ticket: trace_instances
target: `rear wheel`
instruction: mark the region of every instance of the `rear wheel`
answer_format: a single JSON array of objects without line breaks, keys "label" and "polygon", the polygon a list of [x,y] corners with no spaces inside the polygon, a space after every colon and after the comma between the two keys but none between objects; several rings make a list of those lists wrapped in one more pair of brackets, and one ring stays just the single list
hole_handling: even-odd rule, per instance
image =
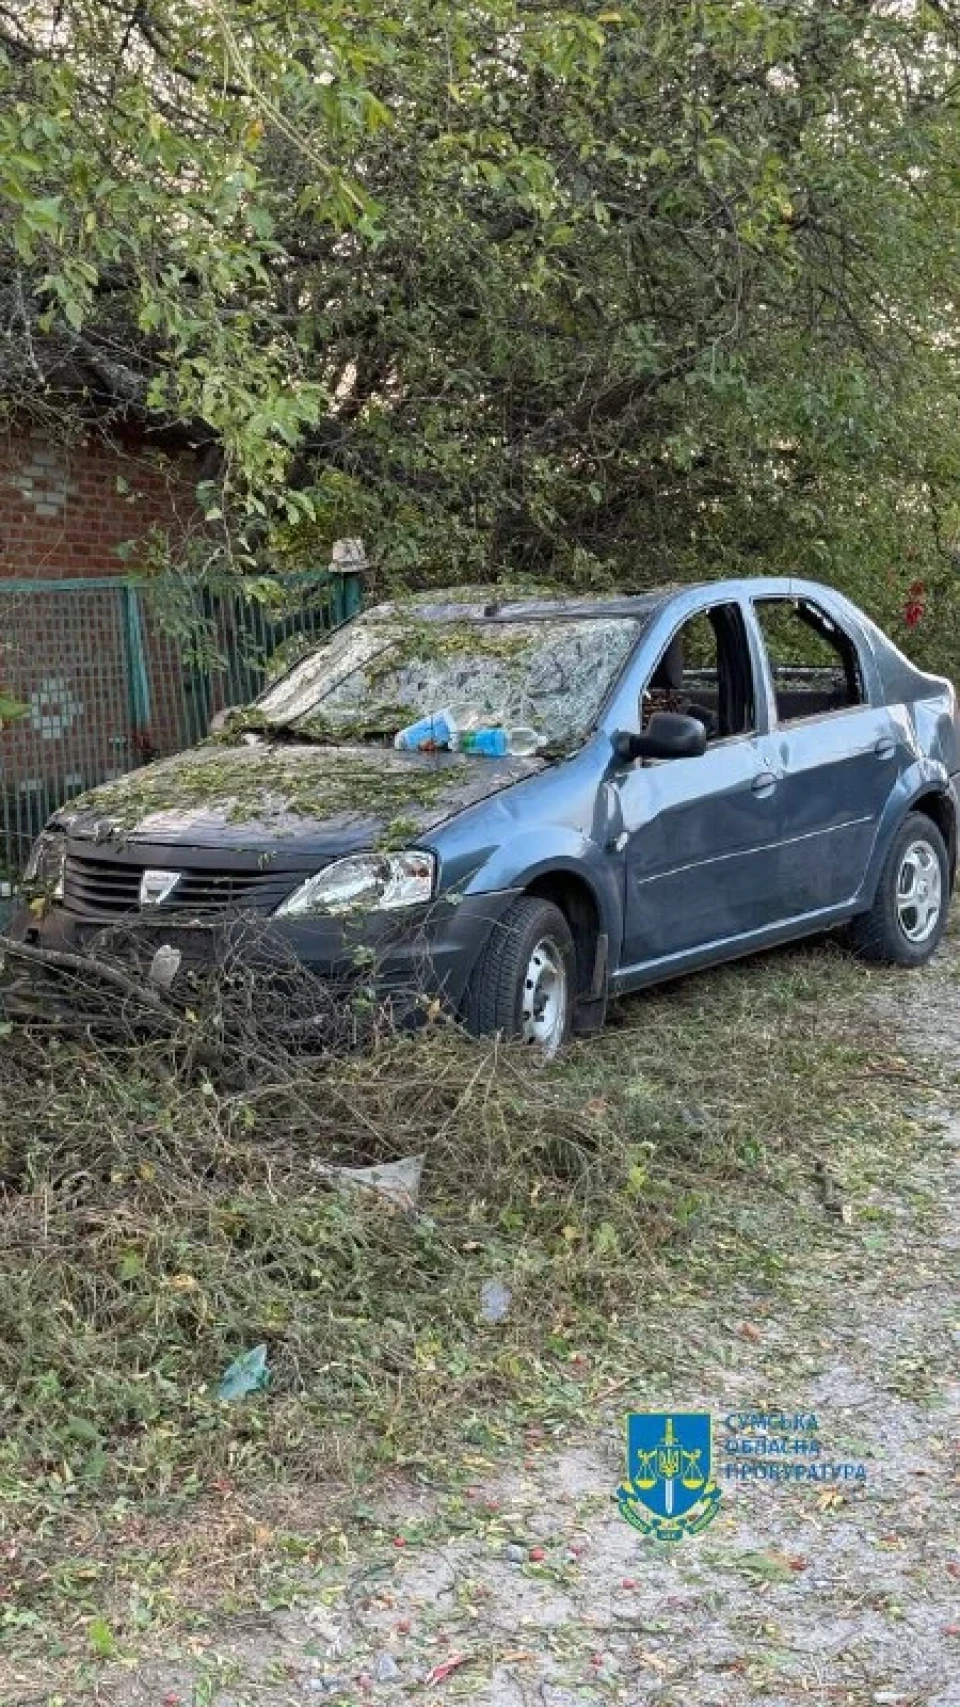
[{"label": "rear wheel", "polygon": [[922,813],[910,813],[904,821],[887,855],[872,910],[854,921],[851,931],[853,946],[864,958],[877,962],[913,967],[927,963],[939,945],[946,926],[950,886],[949,858],[941,831]]},{"label": "rear wheel", "polygon": [[562,912],[552,902],[524,895],[515,901],[494,930],[472,974],[465,1004],[467,1026],[476,1034],[501,1033],[524,1040],[546,1058],[553,1058],[570,1036],[576,995],[576,950],[570,928]]}]

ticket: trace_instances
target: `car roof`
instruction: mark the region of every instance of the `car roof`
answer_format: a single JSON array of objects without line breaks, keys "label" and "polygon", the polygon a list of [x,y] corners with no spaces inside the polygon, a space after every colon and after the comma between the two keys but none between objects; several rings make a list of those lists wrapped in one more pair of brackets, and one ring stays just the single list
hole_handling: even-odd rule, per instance
[{"label": "car roof", "polygon": [[747,576],[716,581],[666,585],[635,593],[605,593],[572,596],[542,588],[529,591],[495,586],[439,589],[371,607],[366,615],[376,619],[412,615],[429,622],[470,621],[533,621],[556,617],[571,619],[630,618],[647,622],[662,608],[675,600],[694,606],[706,594],[719,602],[750,596],[825,598],[834,602],[840,599],[849,610],[849,601],[835,590],[818,583],[791,577]]},{"label": "car roof", "polygon": [[647,618],[682,589],[678,587],[660,588],[637,594],[606,594],[579,596],[539,592],[532,594],[492,586],[488,588],[443,589],[373,606],[367,614],[372,617],[414,616],[427,621],[507,621],[534,620],[558,617],[586,619],[600,617]]}]

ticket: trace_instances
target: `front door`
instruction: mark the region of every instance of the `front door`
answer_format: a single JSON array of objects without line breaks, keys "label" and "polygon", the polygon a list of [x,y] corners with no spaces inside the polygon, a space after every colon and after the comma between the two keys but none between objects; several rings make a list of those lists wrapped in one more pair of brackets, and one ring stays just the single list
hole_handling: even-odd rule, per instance
[{"label": "front door", "polygon": [[645,686],[641,701],[641,727],[653,710],[669,709],[700,717],[707,729],[707,750],[700,758],[638,763],[617,780],[624,844],[624,939],[621,967],[623,971],[763,931],[784,917],[779,861],[781,819],[780,778],[772,737],[758,730],[757,695],[743,615],[738,604],[713,605],[687,621],[671,639]]}]

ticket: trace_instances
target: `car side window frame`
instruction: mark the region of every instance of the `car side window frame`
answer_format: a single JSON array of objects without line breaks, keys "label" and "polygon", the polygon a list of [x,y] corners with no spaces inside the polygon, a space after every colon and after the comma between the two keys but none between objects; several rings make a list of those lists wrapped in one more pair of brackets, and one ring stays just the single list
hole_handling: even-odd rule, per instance
[{"label": "car side window frame", "polygon": [[[746,717],[752,716],[752,726],[733,733],[709,738],[705,757],[712,751],[735,742],[754,739],[763,732],[765,685],[758,669],[750,632],[751,626],[741,600],[736,597],[725,597],[702,602],[687,610],[674,622],[639,681],[635,708],[638,730],[642,724],[642,701],[650,681],[656,673],[673,643],[686,627],[698,617],[706,617],[713,627],[717,645],[718,679],[718,715],[720,707],[720,669],[724,646],[739,650],[739,660],[743,678],[741,692]],[[725,616],[730,623],[730,631],[725,640],[720,625],[712,623],[713,612],[722,620]]]},{"label": "car side window frame", "polygon": [[[823,601],[806,593],[759,593],[750,597],[751,626],[765,685],[770,729],[788,729],[869,709],[873,706],[875,670],[873,655],[866,653],[865,644],[854,627]],[[800,613],[803,606],[822,618],[841,640],[836,649],[850,685],[849,663],[853,660],[860,698],[846,705],[816,710],[801,716],[781,718],[774,664],[767,642],[759,610],[761,605],[786,605]],[[810,622],[811,633],[817,633],[815,625]],[[847,648],[849,657],[843,656]]]}]

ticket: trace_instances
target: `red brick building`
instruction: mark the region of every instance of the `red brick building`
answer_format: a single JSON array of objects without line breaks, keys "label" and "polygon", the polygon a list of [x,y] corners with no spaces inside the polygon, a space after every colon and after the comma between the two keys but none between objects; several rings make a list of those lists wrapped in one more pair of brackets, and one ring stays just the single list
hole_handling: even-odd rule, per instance
[{"label": "red brick building", "polygon": [[55,444],[35,430],[11,431],[0,442],[0,578],[45,579],[126,574],[129,569],[117,552],[128,541],[143,537],[154,526],[183,533],[197,524],[195,503],[196,459],[188,453],[172,454],[147,449],[142,438],[109,439],[91,436],[69,445]]},{"label": "red brick building", "polygon": [[29,845],[49,814],[72,795],[203,737],[215,710],[249,700],[262,684],[267,659],[288,640],[316,635],[357,608],[359,583],[352,569],[330,582],[323,562],[313,589],[294,576],[284,598],[263,608],[234,587],[215,591],[185,577],[150,578],[148,565],[158,560],[146,547],[151,535],[166,535],[175,561],[187,539],[204,528],[196,500],[197,480],[209,472],[190,448],[156,448],[132,428],[113,438],[100,434],[61,443],[27,428],[0,436],[0,693],[26,708],[0,728],[0,887],[21,869]]},{"label": "red brick building", "polygon": [[15,867],[35,829],[63,798],[132,766],[152,752],[176,747],[182,738],[186,678],[179,645],[150,621],[148,607],[126,585],[137,558],[136,544],[157,530],[179,542],[198,525],[195,491],[199,468],[192,453],[156,451],[131,432],[113,439],[93,435],[66,443],[54,442],[35,429],[11,430],[0,441],[0,691],[26,706],[26,714],[7,723],[0,734],[0,866]]}]

